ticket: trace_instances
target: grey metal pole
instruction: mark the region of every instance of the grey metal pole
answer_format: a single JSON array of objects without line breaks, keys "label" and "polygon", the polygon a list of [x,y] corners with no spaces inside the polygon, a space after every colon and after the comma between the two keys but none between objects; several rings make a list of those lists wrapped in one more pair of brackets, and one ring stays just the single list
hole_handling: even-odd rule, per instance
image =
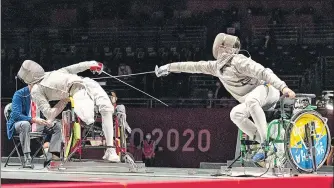
[{"label": "grey metal pole", "polygon": [[240,131],[238,128],[237,136],[236,147],[235,154],[235,158],[234,158],[235,160],[238,156],[239,158],[240,152],[240,148],[241,142],[239,136]]},{"label": "grey metal pole", "polygon": [[17,76],[15,76],[16,88],[16,92],[18,88]]}]

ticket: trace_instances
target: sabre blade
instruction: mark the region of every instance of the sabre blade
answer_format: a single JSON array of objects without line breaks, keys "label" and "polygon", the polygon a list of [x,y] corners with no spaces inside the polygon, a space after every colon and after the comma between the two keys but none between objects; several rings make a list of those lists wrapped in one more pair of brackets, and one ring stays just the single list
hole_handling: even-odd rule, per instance
[{"label": "sabre blade", "polygon": [[123,81],[114,76],[113,76],[110,74],[104,71],[102,71],[102,72],[110,77],[115,79],[128,86],[148,96],[163,104],[168,107],[168,105],[160,100],[143,91]]},{"label": "sabre blade", "polygon": [[111,76],[105,77],[92,78],[92,79],[97,80],[102,79],[115,78],[124,77],[128,77],[133,76],[146,74],[155,73],[155,71],[150,71],[146,72],[136,73],[133,74],[121,75],[110,77]]}]

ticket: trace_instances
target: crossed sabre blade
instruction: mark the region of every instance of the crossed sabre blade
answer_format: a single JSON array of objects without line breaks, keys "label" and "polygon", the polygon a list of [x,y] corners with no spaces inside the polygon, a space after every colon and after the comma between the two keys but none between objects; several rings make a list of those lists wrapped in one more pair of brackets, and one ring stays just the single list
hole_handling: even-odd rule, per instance
[{"label": "crossed sabre blade", "polygon": [[151,95],[131,85],[119,79],[119,77],[127,77],[131,76],[147,74],[154,73],[157,75],[158,67],[157,65],[155,68],[155,71],[144,72],[140,73],[130,74],[126,75],[114,76],[104,71],[101,71],[105,74],[109,76],[108,77],[104,77],[94,78],[92,78],[96,80],[99,79],[112,78],[117,80],[122,83],[140,92],[154,99],[159,102],[168,107],[168,105],[155,97],[154,97]]},{"label": "crossed sabre blade", "polygon": [[155,71],[150,71],[148,72],[144,72],[131,74],[123,75],[116,76],[110,77],[111,76],[105,77],[92,78],[95,80],[104,79],[113,78],[128,77],[132,76],[141,75],[153,73],[155,73]]}]

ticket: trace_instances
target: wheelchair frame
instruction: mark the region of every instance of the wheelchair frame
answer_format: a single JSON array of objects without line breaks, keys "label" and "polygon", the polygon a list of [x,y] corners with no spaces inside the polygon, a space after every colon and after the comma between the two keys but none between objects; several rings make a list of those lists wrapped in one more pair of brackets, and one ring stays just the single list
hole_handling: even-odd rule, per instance
[{"label": "wheelchair frame", "polygon": [[[70,97],[71,108],[70,113],[70,119],[68,123],[63,123],[63,131],[67,130],[67,126],[69,126],[69,138],[63,134],[64,138],[63,139],[63,143],[61,155],[62,163],[61,161],[61,166],[68,162],[75,153],[78,152],[80,157],[80,162],[82,157],[82,150],[85,146],[84,142],[89,133],[91,132],[95,125],[90,126],[89,129],[82,139],[81,134],[82,131],[81,128],[83,127],[80,122],[80,118],[75,115],[74,108],[74,102],[72,97]],[[116,153],[120,156],[121,161],[130,164],[132,168],[137,168],[137,165],[135,163],[134,158],[131,153],[127,152],[127,148],[126,135],[125,126],[121,126],[116,115],[114,113],[114,121],[115,133],[114,144],[116,149]],[[68,112],[69,111],[64,111],[63,116]],[[63,119],[64,121],[64,116]]]},{"label": "wheelchair frame", "polygon": [[[271,120],[268,124],[267,133],[266,139],[267,141],[265,148],[265,157],[269,151],[269,141],[274,144],[277,143],[284,143],[285,151],[284,156],[285,156],[283,164],[288,160],[292,167],[301,173],[312,173],[317,171],[323,164],[325,160],[319,165],[316,164],[315,154],[316,150],[314,144],[315,137],[316,135],[314,121],[309,124],[305,125],[305,131],[307,138],[308,143],[310,146],[308,150],[312,158],[312,170],[307,170],[298,168],[298,165],[294,163],[289,154],[288,147],[291,130],[294,127],[291,121],[294,116],[299,113],[312,113],[322,118],[325,127],[327,132],[327,139],[330,139],[330,133],[327,124],[327,120],[314,110],[318,108],[310,104],[302,109],[300,112],[294,114],[292,113],[290,120],[286,114],[285,106],[285,96],[280,98],[280,112],[281,110],[280,118]],[[226,168],[230,170],[236,161],[240,160],[242,167],[245,167],[245,159],[247,154],[250,150],[248,146],[253,145],[260,144],[255,141],[249,140],[247,135],[240,130],[238,136],[240,140],[240,155]],[[278,132],[276,138],[272,139],[270,135],[270,132],[273,126],[277,126]],[[315,98],[315,94],[296,94],[296,98]],[[282,128],[286,130],[283,141],[280,137]],[[275,157],[274,160],[274,168],[277,168],[277,159],[276,152],[274,152]],[[327,146],[327,150],[324,159],[328,156],[329,152],[330,142]],[[297,101],[294,101],[294,106]]]}]

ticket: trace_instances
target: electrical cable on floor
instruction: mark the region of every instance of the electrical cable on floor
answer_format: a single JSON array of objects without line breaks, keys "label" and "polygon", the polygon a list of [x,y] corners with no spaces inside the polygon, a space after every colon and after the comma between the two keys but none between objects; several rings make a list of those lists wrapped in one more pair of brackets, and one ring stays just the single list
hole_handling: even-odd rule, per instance
[{"label": "electrical cable on floor", "polygon": [[[257,177],[261,177],[267,173],[268,173],[268,172],[270,168],[270,164],[269,166],[265,172],[259,176]],[[272,162],[271,160],[270,163]]]},{"label": "electrical cable on floor", "polygon": [[[258,176],[254,175],[247,174],[234,176],[228,176],[231,177],[261,177],[267,173],[268,173],[269,169],[270,169],[270,165],[269,166],[266,170],[265,172]],[[270,163],[273,161],[271,159]]]},{"label": "electrical cable on floor", "polygon": [[245,171],[243,175],[232,176],[228,176],[231,177],[261,177],[268,173],[268,172],[270,168],[270,164],[273,162],[271,161],[275,159],[274,158],[269,161],[269,165],[265,172],[258,176],[254,175],[246,174]]}]

